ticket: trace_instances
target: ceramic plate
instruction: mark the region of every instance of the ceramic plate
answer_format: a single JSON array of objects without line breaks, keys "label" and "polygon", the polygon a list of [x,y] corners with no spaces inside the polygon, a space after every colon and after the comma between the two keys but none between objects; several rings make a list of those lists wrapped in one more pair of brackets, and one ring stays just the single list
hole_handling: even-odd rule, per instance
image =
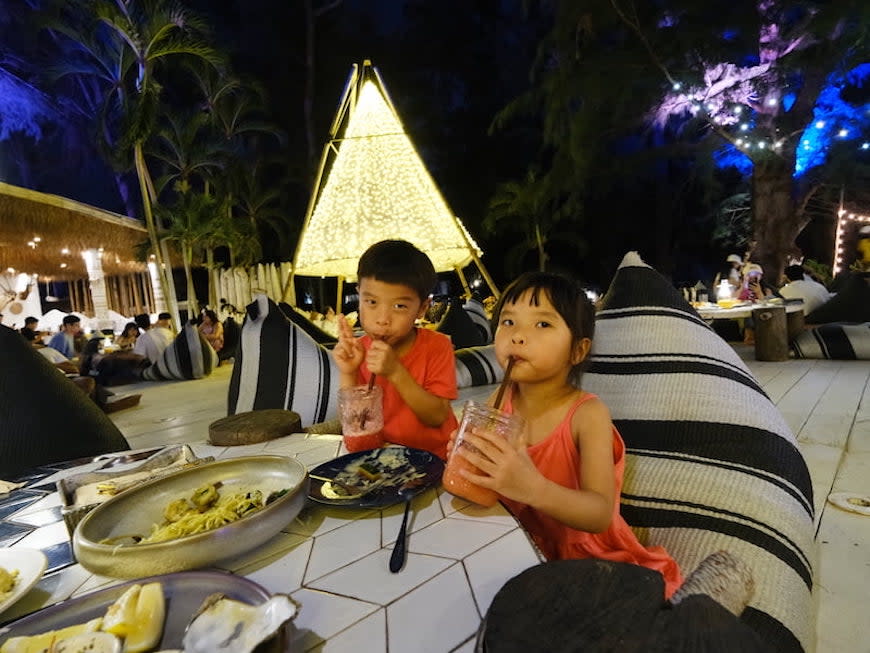
[{"label": "ceramic plate", "polygon": [[266,601],[270,595],[264,588],[250,580],[223,572],[211,571],[191,571],[150,577],[117,585],[59,603],[24,617],[7,625],[0,639],[15,636],[29,636],[81,623],[105,614],[106,609],[134,582],[142,584],[154,581],[162,583],[167,608],[163,635],[158,649],[181,648],[184,629],[205,598],[214,593],[222,593],[233,599],[252,605],[257,605]]},{"label": "ceramic plate", "polygon": [[870,515],[870,496],[861,494],[842,492],[829,494],[828,501],[834,505],[844,510],[864,515]]},{"label": "ceramic plate", "polygon": [[[379,449],[369,450],[347,454],[326,462],[310,471],[312,477],[308,496],[314,501],[327,505],[360,508],[384,507],[399,503],[436,485],[440,482],[445,464],[436,456],[428,451],[400,446],[390,446]],[[374,467],[380,475],[376,480],[378,487],[372,491],[357,498],[342,499],[333,497],[330,491],[330,483],[313,477],[332,479],[362,463],[368,463]],[[400,496],[398,491],[409,475],[420,474],[418,484],[414,486],[413,491]],[[399,466],[387,465],[384,461],[397,458],[406,461]]]},{"label": "ceramic plate", "polygon": [[[305,503],[308,489],[307,469],[295,459],[282,456],[261,455],[226,459],[185,469],[126,490],[87,513],[76,528],[73,537],[73,548],[77,561],[91,572],[120,578],[129,578],[201,568],[248,551],[266,542],[291,523]],[[102,542],[134,535],[149,535],[154,525],[163,523],[165,508],[173,501],[191,496],[194,490],[207,484],[220,485],[219,493],[230,494],[260,490],[264,497],[275,491],[288,490],[284,495],[263,508],[219,528],[160,542],[119,546]]]},{"label": "ceramic plate", "polygon": [[16,583],[11,592],[6,598],[0,601],[0,614],[13,605],[29,591],[41,578],[47,566],[47,557],[39,550],[19,548],[8,548],[0,550],[0,566],[9,571],[18,570],[18,576]]}]

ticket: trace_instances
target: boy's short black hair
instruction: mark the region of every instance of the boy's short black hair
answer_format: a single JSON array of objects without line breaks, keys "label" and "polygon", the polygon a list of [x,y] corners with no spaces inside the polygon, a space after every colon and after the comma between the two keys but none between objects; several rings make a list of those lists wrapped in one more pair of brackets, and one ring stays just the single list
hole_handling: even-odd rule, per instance
[{"label": "boy's short black hair", "polygon": [[134,321],[141,330],[147,330],[151,327],[150,316],[145,313],[134,315]]},{"label": "boy's short black hair", "polygon": [[38,323],[38,318],[31,316],[29,316],[25,318],[24,322],[25,326]]},{"label": "boy's short black hair", "polygon": [[67,314],[62,320],[62,325],[70,325],[79,323],[81,320],[77,315]]},{"label": "boy's short black hair", "polygon": [[167,312],[162,312],[158,314],[158,320],[167,320],[171,319],[171,314]]},{"label": "boy's short black hair", "polygon": [[358,280],[365,278],[372,278],[381,282],[406,285],[415,290],[423,303],[432,292],[437,282],[437,275],[429,257],[411,243],[403,240],[386,240],[373,244],[360,258],[357,271]]}]

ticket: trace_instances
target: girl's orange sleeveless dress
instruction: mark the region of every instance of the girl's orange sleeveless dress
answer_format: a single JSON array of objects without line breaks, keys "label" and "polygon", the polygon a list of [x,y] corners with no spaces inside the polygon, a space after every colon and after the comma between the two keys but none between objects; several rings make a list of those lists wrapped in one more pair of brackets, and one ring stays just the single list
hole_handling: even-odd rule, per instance
[{"label": "girl's orange sleeveless dress", "polygon": [[[616,498],[610,527],[603,533],[592,533],[576,530],[524,504],[501,497],[503,501],[518,519],[544,554],[550,560],[592,558],[637,564],[660,572],[665,579],[665,598],[670,597],[683,581],[678,565],[662,547],[644,547],[618,511],[624,471],[625,446],[619,433],[614,425],[613,430],[613,453],[616,487]],[[580,455],[575,445],[571,432],[571,421],[578,407],[596,395],[584,393],[567,412],[563,420],[546,439],[527,448],[527,452],[537,468],[548,479],[563,486],[579,490]],[[505,402],[504,411],[513,413],[512,404],[510,399]]]}]

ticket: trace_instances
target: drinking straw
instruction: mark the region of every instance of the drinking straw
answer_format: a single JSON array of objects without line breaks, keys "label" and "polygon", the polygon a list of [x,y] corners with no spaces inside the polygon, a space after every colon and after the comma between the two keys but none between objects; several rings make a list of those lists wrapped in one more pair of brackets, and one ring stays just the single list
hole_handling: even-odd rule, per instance
[{"label": "drinking straw", "polygon": [[510,377],[512,369],[516,359],[513,357],[509,357],[508,362],[502,382],[495,397],[494,406],[497,410],[501,410],[501,407],[504,395],[507,388],[510,383]]}]

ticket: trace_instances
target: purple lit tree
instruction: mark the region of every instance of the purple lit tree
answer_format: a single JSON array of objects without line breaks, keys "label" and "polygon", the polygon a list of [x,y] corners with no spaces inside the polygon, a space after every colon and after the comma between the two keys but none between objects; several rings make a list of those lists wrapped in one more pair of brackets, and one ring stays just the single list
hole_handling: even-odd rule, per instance
[{"label": "purple lit tree", "polygon": [[[696,221],[729,193],[715,165],[738,169],[750,185],[754,255],[772,281],[777,281],[789,255],[796,252],[795,240],[810,219],[806,204],[839,167],[834,157],[848,155],[854,163],[870,154],[870,69],[868,51],[870,4],[860,0],[707,0],[657,0],[649,3],[632,0],[553,1],[544,4],[552,11],[553,26],[540,46],[531,90],[499,115],[496,127],[510,118],[539,116],[542,147],[534,166],[544,171],[538,180],[560,211],[576,214],[607,211],[608,203],[618,202],[627,211],[626,193],[646,194],[641,232],[653,234],[643,242],[663,264],[676,235],[691,228],[709,234],[710,226]],[[586,221],[584,233],[592,233],[598,221]]]},{"label": "purple lit tree", "polygon": [[[661,127],[672,121],[703,120],[711,134],[721,139],[739,164],[750,171],[754,254],[774,281],[780,278],[787,256],[798,251],[794,240],[809,222],[807,203],[823,181],[832,143],[838,140],[854,142],[856,149],[870,149],[870,93],[858,94],[859,100],[850,104],[843,96],[847,90],[861,89],[870,79],[866,25],[859,17],[867,10],[853,2],[784,2],[761,0],[754,4],[756,26],[754,47],[737,63],[712,57],[708,47],[686,51],[684,73],[674,73],[649,49],[671,87],[651,111],[652,122]],[[610,0],[618,16],[646,44],[645,27],[633,6],[618,0]],[[656,28],[659,32],[681,29],[680,11],[663,12]],[[722,43],[737,37],[733,30],[723,29],[718,36]]]}]

